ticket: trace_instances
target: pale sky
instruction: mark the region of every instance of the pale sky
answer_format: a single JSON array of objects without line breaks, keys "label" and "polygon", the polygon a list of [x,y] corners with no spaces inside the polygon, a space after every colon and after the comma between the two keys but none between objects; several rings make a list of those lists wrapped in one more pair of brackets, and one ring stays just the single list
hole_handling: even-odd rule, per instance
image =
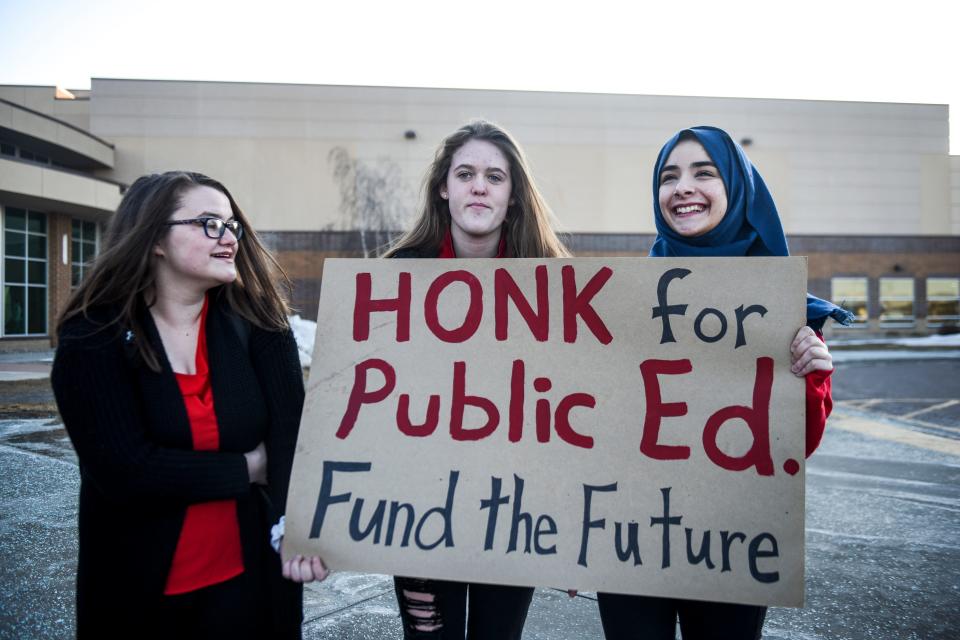
[{"label": "pale sky", "polygon": [[951,153],[960,155],[960,48],[956,36],[956,11],[949,11],[950,2],[922,0],[884,3],[880,0],[737,1],[711,2],[696,0],[614,2],[606,0],[572,3],[561,0],[407,1],[340,0],[333,2],[163,0],[0,0],[0,84],[59,85],[70,88],[89,88],[91,77],[433,87],[931,103],[951,105]]}]

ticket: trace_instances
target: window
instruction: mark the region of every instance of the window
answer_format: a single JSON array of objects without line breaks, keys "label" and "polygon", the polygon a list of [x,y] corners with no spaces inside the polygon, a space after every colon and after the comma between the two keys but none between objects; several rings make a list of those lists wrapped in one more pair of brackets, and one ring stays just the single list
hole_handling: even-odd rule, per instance
[{"label": "window", "polygon": [[47,221],[46,214],[8,206],[4,211],[3,228],[3,334],[8,336],[23,335],[45,335],[47,331]]},{"label": "window", "polygon": [[40,164],[49,165],[51,160],[46,156],[23,148],[19,148],[19,158]]},{"label": "window", "polygon": [[831,298],[833,302],[852,312],[855,316],[853,326],[866,326],[868,319],[868,279],[864,277],[834,277],[831,282]]},{"label": "window", "polygon": [[880,320],[882,326],[912,326],[914,322],[914,278],[894,277],[888,277],[879,279],[880,291]]},{"label": "window", "polygon": [[90,268],[97,251],[97,228],[96,223],[74,219],[72,223],[71,264],[71,287],[77,287]]},{"label": "window", "polygon": [[955,325],[960,323],[960,278],[938,277],[927,278],[926,285],[927,311],[927,326],[936,327],[951,324]]},{"label": "window", "polygon": [[47,156],[29,149],[24,148],[8,142],[4,141],[0,143],[0,155],[4,155],[14,157],[18,157],[22,160],[26,160],[35,163],[46,165],[52,165],[51,159]]}]

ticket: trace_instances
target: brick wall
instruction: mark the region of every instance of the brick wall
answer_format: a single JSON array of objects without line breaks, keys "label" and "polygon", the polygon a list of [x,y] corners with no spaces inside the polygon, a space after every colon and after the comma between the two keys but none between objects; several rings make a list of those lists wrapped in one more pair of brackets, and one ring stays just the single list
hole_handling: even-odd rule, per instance
[{"label": "brick wall", "polygon": [[71,217],[65,214],[55,213],[48,213],[48,332],[51,337],[51,344],[55,344],[55,336],[56,320],[68,301],[71,291],[70,253],[71,249]]},{"label": "brick wall", "polygon": [[[888,276],[915,277],[915,313],[918,319],[925,317],[926,308],[924,279],[929,276],[960,276],[960,236],[792,236],[790,240],[791,254],[809,256],[809,272],[808,289],[815,295],[829,299],[831,292],[830,280],[834,276],[867,276],[870,280],[870,317],[875,318],[879,313],[878,278]],[[267,246],[272,250],[294,283],[293,303],[303,317],[316,320],[324,257],[363,257],[357,232],[324,232],[262,232],[261,236]],[[593,234],[581,233],[564,237],[568,245],[579,257],[616,256],[646,256],[653,242],[654,234]]]}]

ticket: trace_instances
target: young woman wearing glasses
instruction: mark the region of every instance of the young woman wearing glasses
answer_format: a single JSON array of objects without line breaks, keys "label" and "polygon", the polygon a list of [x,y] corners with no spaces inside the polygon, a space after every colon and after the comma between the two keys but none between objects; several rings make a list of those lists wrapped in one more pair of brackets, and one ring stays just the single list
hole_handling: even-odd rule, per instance
[{"label": "young woman wearing glasses", "polygon": [[73,294],[60,320],[52,383],[61,416],[78,456],[81,474],[77,587],[77,634],[79,638],[106,636],[109,630],[136,628],[138,637],[300,637],[302,586],[282,578],[282,571],[299,581],[326,577],[320,559],[294,560],[282,569],[279,556],[270,546],[270,526],[283,512],[304,391],[296,345],[286,319],[288,308],[277,282],[288,284],[285,275],[258,239],[228,190],[221,183],[197,173],[172,172],[142,177],[129,188],[109,226],[102,251],[90,273]]}]

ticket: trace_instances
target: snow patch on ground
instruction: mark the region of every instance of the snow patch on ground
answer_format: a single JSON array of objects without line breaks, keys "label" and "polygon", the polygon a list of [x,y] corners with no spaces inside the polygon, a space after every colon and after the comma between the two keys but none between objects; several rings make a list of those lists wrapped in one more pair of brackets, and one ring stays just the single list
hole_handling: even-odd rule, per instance
[{"label": "snow patch on ground", "polygon": [[316,322],[301,318],[298,314],[288,318],[298,346],[301,367],[308,367],[311,365],[316,329]]},{"label": "snow patch on ground", "polygon": [[854,339],[834,338],[831,342],[832,345],[854,346],[855,345],[895,345],[913,347],[960,347],[960,333],[949,335],[932,335],[920,337],[888,338],[870,338]]}]

